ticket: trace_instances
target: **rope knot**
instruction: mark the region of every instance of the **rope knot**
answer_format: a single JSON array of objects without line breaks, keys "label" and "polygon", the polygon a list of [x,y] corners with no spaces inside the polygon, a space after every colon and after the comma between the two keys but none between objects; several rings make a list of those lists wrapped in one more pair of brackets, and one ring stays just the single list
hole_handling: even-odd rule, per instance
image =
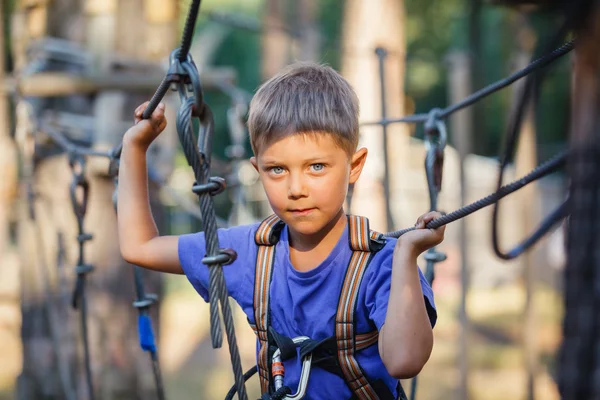
[{"label": "rope knot", "polygon": [[154,304],[158,301],[158,296],[155,294],[145,294],[144,298],[141,300],[137,300],[132,303],[134,307],[138,309],[142,309],[147,308]]},{"label": "rope knot", "polygon": [[204,193],[208,193],[212,196],[216,196],[224,191],[226,187],[226,182],[224,178],[218,177],[211,177],[208,183],[203,184],[199,184],[195,183],[192,188],[192,190],[195,194],[199,195]]}]

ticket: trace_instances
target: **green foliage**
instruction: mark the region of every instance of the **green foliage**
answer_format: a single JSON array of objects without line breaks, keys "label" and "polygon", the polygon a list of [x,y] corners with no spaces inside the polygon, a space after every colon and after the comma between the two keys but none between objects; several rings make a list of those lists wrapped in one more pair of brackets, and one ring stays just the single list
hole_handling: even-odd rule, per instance
[{"label": "green foliage", "polygon": [[11,55],[11,50],[10,31],[11,15],[16,3],[16,0],[0,0],[3,2],[2,7],[4,13],[0,16],[2,19],[2,24],[5,42],[1,44],[5,55],[5,65],[0,67],[4,67],[6,71],[12,70]]},{"label": "green foliage", "polygon": [[[514,11],[483,3],[479,17],[477,40],[481,50],[473,52],[469,49],[473,41],[470,36],[471,1],[457,0],[405,0],[406,16],[405,24],[407,43],[406,91],[410,104],[415,104],[414,112],[426,112],[435,107],[445,107],[449,100],[447,55],[454,50],[463,50],[475,55],[474,90],[500,79],[514,71],[514,59],[516,44],[513,25]],[[538,139],[543,159],[554,148],[564,142],[568,125],[569,73],[567,63],[563,61],[548,75],[536,108]],[[260,83],[260,34],[233,28],[231,32],[217,52],[214,65],[233,66],[239,74],[239,86],[252,93]],[[477,154],[496,156],[502,145],[508,119],[514,96],[513,88],[508,88],[487,98],[475,107],[477,125],[474,134],[474,149]],[[322,40],[320,61],[339,69],[342,52],[341,41],[344,0],[323,0],[319,2],[318,27]],[[224,148],[229,144],[225,114],[230,99],[220,93],[207,93],[207,99],[215,113],[216,133],[215,151],[218,157],[224,157]],[[230,0],[226,1],[208,0],[203,3],[203,11],[222,11],[260,19],[265,1]],[[530,15],[530,21],[539,40],[556,31],[557,18],[540,13]],[[201,18],[199,29],[203,29],[208,23],[205,16]],[[290,10],[290,26],[294,20]],[[418,128],[417,136],[423,132]]]}]

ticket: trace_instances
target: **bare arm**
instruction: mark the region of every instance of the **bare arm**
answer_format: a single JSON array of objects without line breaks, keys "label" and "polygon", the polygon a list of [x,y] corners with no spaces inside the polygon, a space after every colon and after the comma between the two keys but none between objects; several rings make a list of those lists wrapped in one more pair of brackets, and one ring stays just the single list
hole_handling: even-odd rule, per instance
[{"label": "bare arm", "polygon": [[420,217],[415,225],[417,229],[402,236],[397,242],[394,250],[390,294],[385,322],[380,331],[379,344],[380,355],[389,374],[399,379],[410,378],[418,374],[430,357],[433,346],[433,334],[422,291],[416,258],[424,251],[438,244],[443,240],[445,227],[434,230],[425,228],[426,223],[442,215],[437,212],[430,212]]},{"label": "bare arm", "polygon": [[164,117],[164,106],[159,106],[152,116],[150,120],[140,121],[141,111],[145,108],[145,104],[136,109],[136,125],[125,134],[123,141],[123,148],[120,161],[118,199],[117,206],[119,243],[123,258],[127,261],[145,268],[163,272],[181,274],[183,273],[178,254],[178,236],[160,236],[150,209],[147,174],[146,152],[151,142],[166,126],[166,121]]},{"label": "bare arm", "polygon": [[426,308],[421,287],[416,261],[416,257],[400,247],[396,247],[394,252],[391,287],[385,323],[380,332],[379,347],[380,354],[386,368],[391,375],[399,379],[406,379],[417,375],[428,360],[433,346],[433,332]]}]

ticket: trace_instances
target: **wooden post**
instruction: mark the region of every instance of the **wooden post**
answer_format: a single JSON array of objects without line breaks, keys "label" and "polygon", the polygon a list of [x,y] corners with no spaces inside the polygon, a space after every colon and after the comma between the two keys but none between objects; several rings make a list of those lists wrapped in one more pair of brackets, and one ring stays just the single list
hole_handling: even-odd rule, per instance
[{"label": "wooden post", "polygon": [[[22,198],[19,237],[22,265],[21,289],[23,316],[23,370],[18,382],[17,398],[21,400],[40,399],[88,399],[80,348],[81,337],[77,312],[70,307],[77,253],[75,218],[67,191],[73,178],[65,156],[42,159],[36,165],[33,178],[37,218],[34,223],[27,217],[27,200]],[[31,30],[18,39],[18,67],[23,68],[28,61],[24,53],[28,39],[46,34],[83,45],[94,55],[93,71],[87,70],[83,78],[57,74],[67,85],[52,85],[45,73],[35,75],[20,83],[25,87],[36,79],[42,79],[44,92],[39,92],[40,86],[30,86],[29,96],[44,95],[53,96],[64,95],[65,112],[76,115],[82,111],[93,111],[95,118],[84,119],[86,131],[95,131],[95,144],[114,145],[123,132],[122,121],[130,118],[135,105],[150,97],[162,77],[160,67],[141,62],[119,67],[139,76],[134,85],[125,86],[115,71],[115,43],[132,42],[118,40],[112,33],[117,32],[133,39],[139,50],[144,37],[143,30],[129,34],[128,29],[145,26],[139,15],[142,11],[142,1],[122,20],[116,21],[117,6],[135,3],[128,0],[55,0],[48,3],[40,2],[47,17],[42,25],[30,22]],[[90,196],[84,223],[85,231],[93,234],[93,238],[86,246],[86,261],[97,267],[87,278],[90,347],[96,399],[154,398],[155,392],[149,356],[140,349],[137,334],[137,312],[130,303],[135,296],[132,267],[121,258],[116,237],[116,219],[112,202],[113,182],[106,174],[106,168],[89,168],[87,177],[90,182]],[[146,289],[148,293],[160,293],[160,274],[147,274]],[[27,137],[29,116],[21,112],[19,131],[21,137]],[[162,223],[156,191],[152,191],[151,200],[159,227]],[[21,8],[17,17],[27,21],[37,21],[30,14],[36,7]],[[64,238],[64,251],[60,252],[59,235]],[[156,78],[155,82],[143,81],[147,77]],[[48,304],[53,305],[53,315],[48,310]],[[145,58],[145,54],[132,53],[140,58]],[[153,309],[153,315],[156,322],[157,308]],[[49,272],[48,279],[40,271]],[[64,255],[57,262],[57,253]],[[52,292],[47,291],[49,279]],[[27,109],[22,101],[20,110]],[[81,93],[94,93],[93,97]],[[175,21],[171,25],[175,30]]]},{"label": "wooden post", "polygon": [[[535,384],[537,372],[537,327],[535,306],[536,276],[534,250],[530,250],[521,256],[523,271],[523,285],[525,293],[525,302],[522,316],[523,320],[522,345],[526,374],[526,388],[527,400],[535,400]],[[537,158],[534,104],[529,103],[522,123],[515,163],[516,176],[524,176],[537,166]],[[535,183],[524,188],[514,195],[518,197],[521,231],[523,235],[529,235],[535,227],[538,219],[538,210],[540,209],[538,189]],[[515,22],[515,31],[517,35],[517,49],[515,70],[519,70],[529,65],[535,42],[535,34],[528,25],[525,16],[520,15]],[[524,88],[525,79],[513,85],[516,99]]]},{"label": "wooden post", "polygon": [[[15,198],[17,190],[17,155],[13,140],[10,137],[10,127],[9,106],[8,95],[4,92],[0,90],[0,171],[2,171],[2,179],[0,179],[0,260],[7,250],[8,240],[8,233],[9,211],[11,207],[12,200]],[[4,16],[3,2],[0,2],[0,82],[4,80],[6,74],[5,69],[6,62],[5,57]]]},{"label": "wooden post", "polygon": [[[465,400],[469,398],[469,322],[467,308],[467,297],[469,286],[469,255],[467,219],[463,218],[459,222],[459,242],[461,258],[460,280],[461,284],[461,292],[459,310],[460,329],[458,351],[458,362],[460,374],[459,387],[459,399]],[[452,138],[459,155],[460,195],[460,206],[467,204],[468,198],[468,184],[465,173],[465,159],[471,152],[473,133],[473,117],[471,108],[467,108],[453,115],[450,120]],[[471,60],[467,54],[460,52],[455,52],[449,55],[450,89],[450,104],[454,104],[472,94],[471,69]]]},{"label": "wooden post", "polygon": [[[55,97],[82,94],[96,94],[100,91],[119,90],[130,92],[145,93],[154,91],[165,75],[156,68],[151,72],[127,72],[111,73],[107,72],[85,73],[77,76],[63,72],[42,72],[29,75],[18,80],[7,78],[0,82],[0,92],[16,92],[25,97]],[[236,78],[235,69],[228,67],[220,67],[212,69],[206,69],[200,75],[204,89],[211,90],[219,87],[218,83],[234,83]]]},{"label": "wooden post", "polygon": [[565,316],[563,324],[563,340],[559,363],[559,386],[562,400],[600,399],[600,359],[598,355],[600,316],[600,260],[597,255],[600,247],[600,181],[598,177],[600,169],[600,53],[597,48],[600,41],[600,1],[588,2],[590,7],[576,24],[578,31],[572,82],[571,126],[569,167],[570,183],[570,217],[568,222],[567,261],[565,272]]},{"label": "wooden post", "polygon": [[[14,141],[11,137],[11,132],[8,96],[0,90],[0,305],[5,311],[2,315],[3,324],[0,328],[0,335],[4,338],[0,345],[0,352],[5,368],[0,374],[0,379],[6,382],[13,378],[20,368],[18,343],[20,322],[18,316],[19,309],[18,296],[19,292],[18,283],[18,264],[16,255],[11,245],[11,240],[9,232],[10,223],[15,220],[12,212],[18,188],[18,159]],[[5,28],[4,24],[6,15],[5,2],[0,1],[0,81],[4,78],[6,62],[5,55]]]},{"label": "wooden post", "polygon": [[[361,120],[379,120],[381,113],[381,100],[377,57],[371,56],[377,47],[384,47],[388,53],[386,68],[386,101],[387,111],[391,117],[401,116],[405,113],[404,100],[405,50],[404,25],[405,14],[403,2],[395,0],[382,0],[374,2],[367,2],[360,0],[347,0],[345,10],[343,32],[343,47],[357,49],[366,57],[357,58],[346,52],[342,59],[342,74],[353,86],[361,102]],[[411,206],[407,196],[405,175],[410,159],[410,136],[408,126],[400,124],[395,124],[388,127],[389,148],[384,148],[382,128],[375,126],[362,128],[360,145],[368,148],[369,154],[362,176],[354,189],[350,208],[352,213],[369,217],[371,226],[374,230],[385,231],[407,224],[413,224],[418,215],[407,215],[406,211]],[[384,175],[384,152],[388,153],[391,166],[389,173],[390,193],[394,226],[388,226],[385,204]]]},{"label": "wooden post", "polygon": [[272,29],[264,29],[262,40],[262,76],[265,81],[276,73],[289,62],[291,40],[286,31],[278,28],[284,26],[286,22],[285,13],[285,0],[267,0],[265,4],[264,26],[274,28]]}]

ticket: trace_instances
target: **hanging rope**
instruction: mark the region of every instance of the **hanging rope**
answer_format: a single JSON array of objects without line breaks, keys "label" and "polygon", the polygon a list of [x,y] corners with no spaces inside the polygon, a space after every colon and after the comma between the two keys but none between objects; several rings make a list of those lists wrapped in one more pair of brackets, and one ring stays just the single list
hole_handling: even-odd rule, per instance
[{"label": "hanging rope", "polygon": [[[444,152],[447,141],[447,130],[444,122],[440,117],[440,109],[434,109],[429,113],[429,117],[425,125],[425,145],[426,149],[425,168],[430,204],[429,211],[438,211],[438,197],[442,187],[442,183],[444,159]],[[431,287],[435,278],[435,264],[446,260],[446,254],[438,251],[436,247],[429,248],[424,256],[426,263],[425,277]],[[415,376],[412,380],[410,399],[415,400],[418,380],[418,376]]]},{"label": "hanging rope", "polygon": [[139,266],[135,265],[133,269],[136,294],[136,301],[133,302],[133,306],[138,309],[138,335],[140,346],[143,350],[149,353],[151,362],[158,399],[162,400],[166,399],[156,344],[155,343],[151,317],[150,316],[150,308],[157,302],[158,298],[155,294],[146,294],[144,288],[142,270]]},{"label": "hanging rope", "polygon": [[[141,116],[148,120],[172,84],[176,86],[182,103],[177,116],[177,131],[188,163],[192,168],[196,181],[192,189],[199,197],[206,241],[206,256],[201,261],[209,267],[209,298],[212,346],[217,348],[222,346],[222,333],[220,324],[219,305],[220,304],[229,345],[229,350],[239,399],[247,399],[242,367],[236,338],[232,312],[229,302],[222,266],[231,263],[237,255],[232,249],[220,249],[217,233],[216,216],[212,197],[222,192],[225,187],[224,179],[217,177],[210,177],[210,166],[212,150],[212,139],[214,127],[212,111],[204,102],[199,73],[189,53],[198,12],[200,5],[200,0],[194,0],[190,6],[180,47],[171,53],[169,70]],[[121,144],[113,152],[113,160],[111,164],[111,173],[118,173],[118,162],[122,149]],[[193,120],[199,121],[198,137],[195,139]],[[188,87],[191,87],[192,97],[188,93]]]},{"label": "hanging rope", "polygon": [[[80,323],[83,341],[85,373],[88,393],[91,400],[95,398],[93,386],[93,379],[91,369],[87,315],[86,280],[87,274],[94,270],[94,265],[85,262],[85,243],[92,239],[92,235],[85,232],[83,225],[87,210],[87,206],[89,195],[89,183],[86,177],[86,161],[84,157],[80,155],[71,153],[69,156],[69,162],[73,175],[73,179],[70,189],[70,197],[74,213],[77,219],[78,231],[77,240],[79,244],[79,254],[77,264],[75,268],[76,276],[76,282],[72,297],[72,307],[80,310]],[[78,198],[78,192],[81,192],[81,198]]]},{"label": "hanging rope", "polygon": [[[193,170],[196,180],[192,190],[198,195],[202,214],[208,254],[202,261],[209,267],[209,297],[211,320],[211,337],[214,348],[222,346],[222,332],[220,326],[219,303],[222,309],[234,374],[236,391],[240,399],[247,399],[241,364],[222,266],[233,261],[235,253],[232,249],[219,249],[216,219],[212,197],[225,189],[225,183],[222,178],[210,177],[211,148],[214,125],[212,112],[204,100],[198,71],[189,53],[198,12],[200,7],[200,0],[193,0],[190,6],[180,47],[171,53],[169,70],[143,113],[143,118],[148,119],[171,86],[176,85],[182,103],[177,116],[177,131],[189,164]],[[443,147],[441,129],[442,120],[454,113],[477,102],[491,94],[544,67],[573,49],[575,43],[571,41],[536,61],[524,69],[475,93],[455,105],[425,114],[416,114],[397,119],[386,119],[361,125],[386,125],[394,123],[428,123],[431,136],[436,136],[437,142],[432,142],[426,158],[426,165],[431,209],[437,208],[437,196],[441,187],[441,168],[443,164]],[[554,171],[563,165],[566,157],[566,151],[543,164],[524,177],[510,184],[501,187],[494,193],[476,202],[429,222],[426,227],[434,229],[464,217],[482,208],[495,203],[502,198],[530,183]],[[109,157],[111,161],[109,171],[112,176],[117,176],[119,159],[122,149],[122,143],[109,153],[95,151],[75,145],[54,131],[48,130],[52,139],[72,154]],[[441,259],[440,255],[431,253],[428,260],[427,278],[433,280],[433,264]],[[387,237],[398,237],[414,228],[387,233]],[[564,214],[567,207],[563,204],[548,220]],[[536,239],[535,235],[523,243],[524,249],[534,243]],[[148,301],[142,291],[138,291],[138,302]],[[193,120],[198,121],[199,129],[196,136],[193,127]],[[85,271],[79,279],[79,285],[84,288]],[[85,303],[85,295],[80,295],[82,311]],[[193,93],[189,96],[188,85]],[[83,288],[77,293],[84,293]]]}]

